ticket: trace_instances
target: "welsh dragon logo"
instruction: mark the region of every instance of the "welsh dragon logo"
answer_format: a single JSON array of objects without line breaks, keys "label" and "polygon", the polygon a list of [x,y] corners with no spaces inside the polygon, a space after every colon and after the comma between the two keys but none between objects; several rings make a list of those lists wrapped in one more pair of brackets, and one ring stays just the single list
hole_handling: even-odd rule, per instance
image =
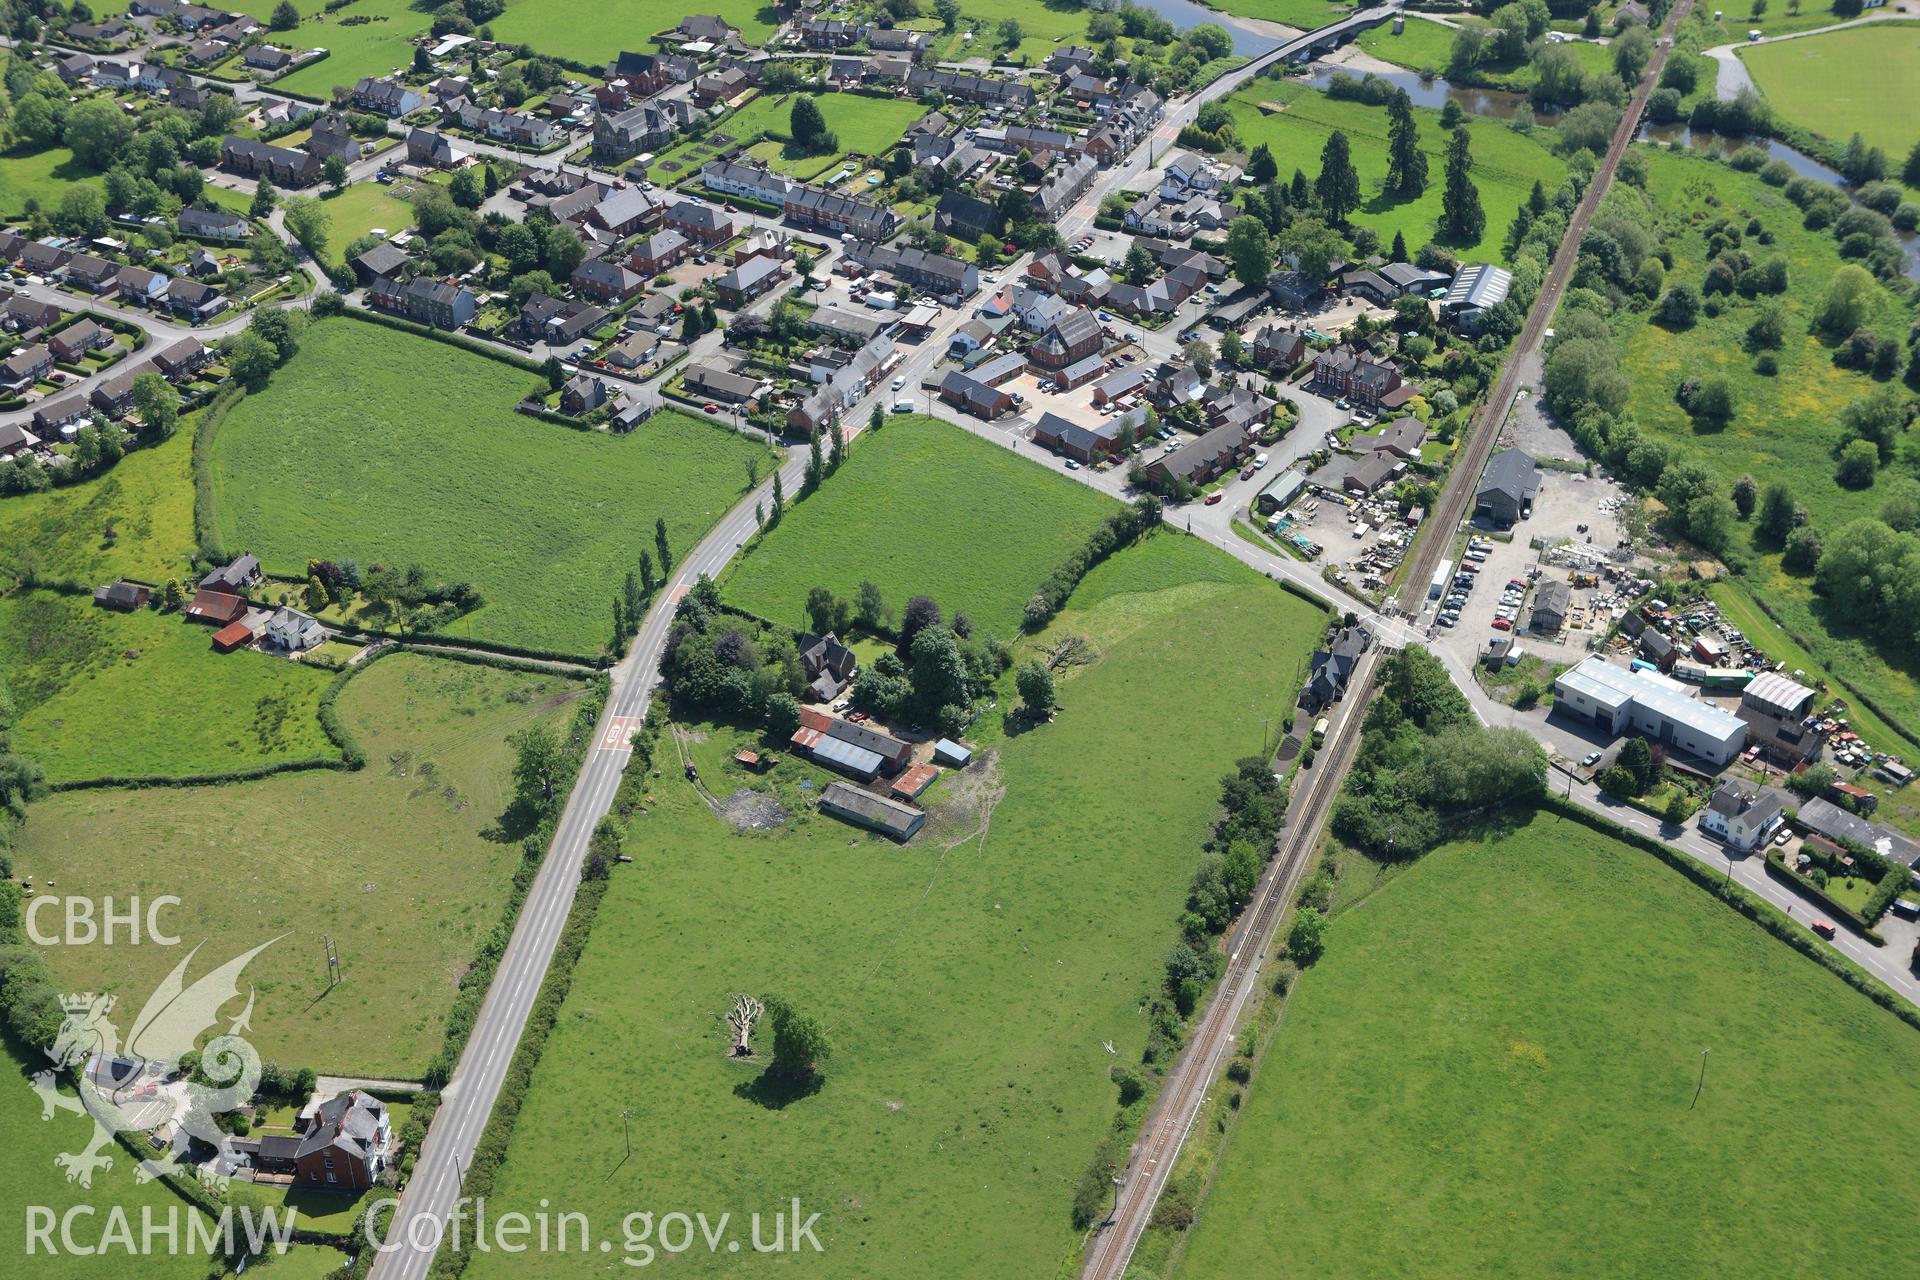
[{"label": "welsh dragon logo", "polygon": [[[188,985],[184,977],[199,947],[188,953],[149,997],[123,1041],[110,1016],[117,1000],[109,995],[88,994],[63,997],[66,1017],[48,1054],[55,1065],[32,1076],[32,1086],[42,1099],[42,1120],[51,1120],[58,1110],[91,1116],[93,1123],[92,1141],[81,1151],[54,1156],[69,1181],[90,1188],[95,1172],[113,1168],[114,1157],[106,1152],[119,1132],[151,1132],[166,1126],[217,1149],[219,1158],[209,1162],[202,1180],[223,1181],[236,1156],[231,1136],[217,1126],[215,1116],[248,1103],[260,1083],[261,1060],[242,1032],[248,1030],[255,997],[249,986],[245,1008],[201,1050],[198,1070],[188,1075],[182,1065],[203,1032],[217,1024],[222,1007],[241,994],[239,980],[248,963],[277,938],[243,954]],[[144,1183],[182,1165],[187,1143],[175,1139],[140,1160],[135,1180]],[[68,1096],[57,1088],[58,1072],[71,1071],[79,1096]]]}]

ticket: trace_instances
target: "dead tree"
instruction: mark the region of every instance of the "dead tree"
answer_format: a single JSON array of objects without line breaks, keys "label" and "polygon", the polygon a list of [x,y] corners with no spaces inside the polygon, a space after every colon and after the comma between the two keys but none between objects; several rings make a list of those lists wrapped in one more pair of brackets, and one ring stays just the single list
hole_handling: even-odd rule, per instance
[{"label": "dead tree", "polygon": [[742,993],[734,995],[732,1006],[724,1018],[734,1035],[732,1057],[751,1057],[750,1038],[754,1024],[764,1013],[764,1007],[760,1001],[749,995]]}]

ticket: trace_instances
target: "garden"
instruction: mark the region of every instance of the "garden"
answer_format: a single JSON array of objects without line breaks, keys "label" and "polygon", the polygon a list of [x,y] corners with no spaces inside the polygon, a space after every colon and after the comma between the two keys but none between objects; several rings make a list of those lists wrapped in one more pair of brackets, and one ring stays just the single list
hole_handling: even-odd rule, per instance
[{"label": "garden", "polygon": [[[1539,813],[1515,815],[1433,852],[1365,900],[1365,910],[1337,911],[1325,934],[1325,955],[1298,980],[1176,1273],[1196,1277],[1298,1272],[1332,1277],[1422,1273],[1723,1275],[1747,1269],[1869,1271],[1906,1252],[1920,1196],[1900,1174],[1902,1155],[1920,1136],[1920,1087],[1902,1067],[1920,1048],[1916,1030],[1645,854],[1578,823]],[[1805,1213],[1808,1187],[1882,1208],[1872,1215]],[[1814,1081],[1873,1081],[1863,1088],[1798,1087]],[[1874,1133],[1874,1142],[1835,1144],[1834,1133]]]},{"label": "garden", "polygon": [[[1383,191],[1388,165],[1387,108],[1332,96],[1305,84],[1259,79],[1228,97],[1240,149],[1248,151],[1264,143],[1272,153],[1283,183],[1298,169],[1311,181],[1321,170],[1321,150],[1335,131],[1346,135],[1363,196],[1351,219],[1353,225],[1371,228],[1386,242],[1401,233],[1413,252],[1434,240],[1442,209],[1447,133],[1440,125],[1440,111],[1413,108],[1421,150],[1428,155],[1430,179],[1424,193],[1409,200]],[[1494,120],[1468,117],[1465,126],[1471,140],[1472,180],[1478,188],[1485,217],[1484,232],[1475,243],[1447,245],[1462,260],[1508,261],[1501,244],[1517,211],[1537,181],[1551,193],[1566,177],[1566,165],[1545,143],[1556,135],[1545,129],[1530,137]]]},{"label": "garden", "polygon": [[654,522],[664,518],[675,563],[748,490],[749,468],[766,475],[773,456],[761,442],[675,412],[661,412],[627,435],[572,429],[516,414],[512,406],[540,384],[535,374],[460,347],[348,317],[316,323],[265,391],[244,398],[226,418],[211,449],[210,477],[218,535],[224,546],[253,550],[270,572],[305,578],[312,559],[420,567],[431,581],[470,583],[484,603],[448,625],[443,634],[505,646],[593,657],[611,640],[610,610],[625,576],[654,545]]},{"label": "garden", "polygon": [[180,613],[147,608],[129,614],[96,607],[88,595],[26,590],[0,599],[0,666],[18,708],[17,739],[21,750],[41,763],[54,784],[102,778],[183,777],[310,760],[338,761],[340,750],[322,731],[317,712],[329,673],[252,652],[221,655],[209,644],[213,628],[188,622]]},{"label": "garden", "polygon": [[[760,815],[746,831],[712,812],[663,745],[628,818],[632,869],[618,868],[561,1015],[535,1073],[492,1199],[504,1209],[531,1205],[562,1176],[578,1189],[583,1212],[608,1212],[664,1191],[737,1215],[801,1198],[837,1274],[1023,1276],[1052,1271],[1075,1246],[1071,1188],[1116,1116],[1115,1064],[1136,1072],[1150,1035],[1142,1004],[1157,990],[1183,897],[1219,808],[1220,779],[1283,713],[1290,688],[1271,673],[1296,670],[1318,636],[1325,615],[1195,540],[1163,530],[1096,567],[1026,654],[1081,640],[1058,675],[1059,712],[1048,722],[1010,714],[1012,687],[966,731],[976,759],[927,792],[928,826],[900,848],[814,812],[809,798],[828,777],[795,758],[754,774],[732,762],[739,746],[765,747],[757,732],[700,720],[677,725],[692,763],[727,810]],[[825,1028],[833,1054],[808,1089],[770,1088],[764,1061],[732,1059],[723,1015],[737,992],[781,996]],[[470,1276],[562,1272],[564,1260],[474,1256]],[[988,617],[992,602],[956,584],[940,590],[943,609]],[[630,1109],[635,1159],[623,1162],[622,1127],[607,1118]],[[687,1255],[684,1265],[718,1272],[726,1259]],[[752,927],[741,927],[741,892],[753,899]],[[985,512],[973,518],[982,539],[998,532]],[[1204,687],[1209,714],[1193,714],[1194,687]]]}]

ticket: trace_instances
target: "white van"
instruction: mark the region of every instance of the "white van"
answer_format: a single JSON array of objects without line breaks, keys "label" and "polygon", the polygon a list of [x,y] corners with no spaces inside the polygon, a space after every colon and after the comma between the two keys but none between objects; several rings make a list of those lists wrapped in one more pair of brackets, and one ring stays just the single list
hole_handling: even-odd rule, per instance
[{"label": "white van", "polygon": [[1259,453],[1254,460],[1254,465],[1256,469],[1264,469],[1269,463],[1269,455],[1265,453]]}]

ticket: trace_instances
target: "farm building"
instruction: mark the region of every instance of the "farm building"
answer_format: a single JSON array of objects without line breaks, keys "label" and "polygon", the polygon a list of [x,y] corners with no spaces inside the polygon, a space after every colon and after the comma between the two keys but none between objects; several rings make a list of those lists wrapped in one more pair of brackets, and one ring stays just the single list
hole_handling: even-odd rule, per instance
[{"label": "farm building", "polygon": [[861,790],[841,781],[829,785],[821,795],[819,806],[822,811],[879,832],[899,841],[910,839],[925,822],[925,813],[901,802]]},{"label": "farm building", "polygon": [[135,611],[146,606],[151,595],[147,587],[122,580],[94,589],[93,598],[97,606],[128,612]]},{"label": "farm building", "polygon": [[249,607],[247,601],[240,597],[209,588],[203,588],[197,592],[185,609],[185,617],[191,621],[221,627],[236,622],[245,615]]}]

